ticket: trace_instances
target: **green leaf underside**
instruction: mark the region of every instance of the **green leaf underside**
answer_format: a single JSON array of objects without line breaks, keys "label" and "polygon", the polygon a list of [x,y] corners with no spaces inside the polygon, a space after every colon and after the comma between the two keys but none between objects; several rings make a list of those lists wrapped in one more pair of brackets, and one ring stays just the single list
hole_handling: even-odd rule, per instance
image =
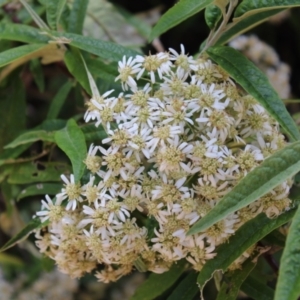
[{"label": "green leaf underside", "polygon": [[228,26],[228,28],[221,36],[217,41],[215,45],[221,45],[226,43],[231,39],[247,31],[265,21],[269,18],[283,11],[283,9],[272,9],[272,10],[261,12],[244,18],[238,22]]},{"label": "green leaf underside", "polygon": [[68,32],[75,33],[81,34],[86,13],[88,2],[88,0],[74,0],[69,18]]},{"label": "green leaf underside", "polygon": [[70,81],[67,81],[59,90],[53,99],[47,114],[47,119],[55,119],[58,115],[73,85],[74,84]]},{"label": "green leaf underside", "polygon": [[48,183],[43,183],[41,184],[37,184],[26,187],[24,190],[23,189],[19,195],[18,194],[17,200],[20,200],[27,197],[31,196],[40,195],[44,195],[46,194],[50,195],[54,195],[58,193],[61,189],[62,188],[62,184]]},{"label": "green leaf underside", "polygon": [[225,275],[226,278],[229,277],[229,280],[227,280],[222,284],[221,289],[216,300],[236,300],[241,286],[242,284],[249,275],[254,268],[256,264],[256,263],[252,262],[250,257],[246,262],[243,263],[242,270],[238,269],[233,272],[230,272],[227,276]]},{"label": "green leaf underside", "polygon": [[87,153],[87,149],[83,132],[81,130],[74,120],[70,119],[67,124],[66,128],[56,132],[55,135],[55,140],[59,148],[63,150],[69,158],[72,164],[75,180],[76,184],[82,176],[85,168],[83,161],[85,160]]},{"label": "green leaf underside", "polygon": [[174,263],[170,270],[162,274],[158,274],[152,273],[146,281],[138,287],[134,294],[129,300],[151,300],[155,298],[160,295],[174,284],[179,278],[183,272],[186,264],[184,260]]},{"label": "green leaf underside", "polygon": [[37,29],[31,26],[16,24],[5,23],[1,23],[0,26],[0,38],[10,40],[23,42],[28,43],[42,43],[46,44],[49,40],[49,37],[43,34],[41,29]]},{"label": "green leaf underside", "polygon": [[167,299],[168,300],[193,300],[199,291],[199,289],[196,283],[198,274],[194,271],[192,271],[178,284]]},{"label": "green leaf underside", "polygon": [[203,231],[224,218],[228,215],[250,204],[274,188],[286,179],[290,178],[300,170],[300,142],[296,142],[277,152],[268,158],[259,166],[254,169],[245,177],[228,193],[222,198],[212,210],[195,224],[189,231],[188,234],[193,234]]},{"label": "green leaf underside", "polygon": [[213,0],[205,0],[201,1],[197,0],[182,0],[177,3],[171,8],[163,15],[161,17],[158,22],[154,27],[151,32],[149,40],[151,41],[155,38],[159,36],[171,28],[179,24],[185,20],[199,12],[207,6],[213,2]]},{"label": "green leaf underside", "polygon": [[251,276],[249,276],[243,283],[241,287],[241,290],[247,294],[249,296],[255,300],[273,300],[274,298],[274,290],[273,290],[264,283],[261,282],[255,279]]},{"label": "green leaf underside", "polygon": [[43,130],[31,130],[29,131],[24,133],[19,136],[14,140],[3,148],[7,149],[10,148],[14,148],[20,145],[26,144],[28,143],[32,143],[39,140],[45,141],[54,142],[54,133],[45,131]]},{"label": "green leaf underside", "polygon": [[234,15],[235,19],[241,16],[243,17],[258,13],[259,12],[277,8],[281,8],[285,9],[300,6],[300,1],[298,0],[260,0],[256,1],[250,0],[243,0],[238,6],[235,11]]},{"label": "green leaf underside", "polygon": [[285,249],[284,250],[280,262],[280,267],[276,290],[275,295],[275,300],[287,299],[292,300],[296,300],[300,295],[300,236],[300,206],[299,206],[290,226],[289,233],[287,237]]},{"label": "green leaf underside", "polygon": [[48,225],[47,224],[48,222],[41,223],[40,219],[33,219],[17,234],[8,241],[4,246],[0,248],[0,252],[2,252],[12,247],[23,240],[27,238],[27,237],[33,230],[41,228]]},{"label": "green leaf underside", "polygon": [[89,95],[92,95],[88,79],[86,72],[81,71],[84,70],[84,65],[81,58],[79,50],[73,47],[70,47],[70,50],[65,53],[64,57],[64,61],[69,71],[85,90]]},{"label": "green leaf underside", "polygon": [[286,223],[292,219],[297,209],[293,209],[287,212],[286,212],[275,219],[271,219],[267,218],[265,214],[261,213],[256,217],[243,225],[230,237],[226,243],[220,245],[217,250],[217,255],[214,259],[208,260],[200,272],[197,280],[202,290],[204,286],[211,277],[216,270],[221,270],[225,271],[230,265],[233,262],[240,256],[250,247],[272,231]]},{"label": "green leaf underside", "polygon": [[52,31],[51,34],[56,37],[64,37],[70,40],[70,45],[78,48],[108,60],[119,61],[124,55],[128,57],[136,55],[140,53],[111,42],[108,42],[72,33],[61,33]]},{"label": "green leaf underside", "polygon": [[4,66],[20,58],[29,54],[37,51],[44,47],[45,47],[45,45],[39,44],[32,44],[30,45],[25,45],[21,46],[11,49],[4,51],[0,53],[0,67]]},{"label": "green leaf underside", "polygon": [[300,139],[300,134],[296,125],[279,96],[278,95],[269,82],[266,76],[251,62],[235,49],[223,46],[215,46],[217,47],[212,47],[207,50],[208,55],[226,71],[227,71],[234,80],[238,83],[264,107],[279,123],[283,128],[293,139],[298,140]]}]

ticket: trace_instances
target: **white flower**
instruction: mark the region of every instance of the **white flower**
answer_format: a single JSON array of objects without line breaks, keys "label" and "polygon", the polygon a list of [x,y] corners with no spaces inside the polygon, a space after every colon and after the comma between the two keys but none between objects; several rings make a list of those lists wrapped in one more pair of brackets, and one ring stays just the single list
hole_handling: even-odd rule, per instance
[{"label": "white flower", "polygon": [[122,85],[123,90],[128,90],[128,87],[134,89],[138,86],[137,85],[135,81],[134,78],[136,75],[136,73],[140,72],[140,68],[141,64],[136,64],[136,59],[132,58],[134,57],[129,57],[127,61],[126,56],[123,56],[123,57],[122,61],[119,61],[118,66],[119,76],[116,77],[115,81],[120,80]]},{"label": "white flower", "polygon": [[57,194],[55,202],[54,204],[53,200],[47,195],[45,196],[46,200],[42,200],[42,210],[37,212],[36,215],[40,217],[41,221],[44,222],[49,219],[52,222],[58,222],[62,220],[64,213],[65,209],[64,208],[61,204],[63,200],[63,198],[58,196]]},{"label": "white flower", "polygon": [[155,83],[156,79],[155,77],[155,73],[156,71],[160,79],[162,78],[163,74],[168,74],[172,65],[171,61],[169,59],[169,54],[167,53],[160,52],[160,53],[153,55],[146,56],[142,56],[140,55],[136,56],[136,60],[139,64],[137,65],[142,65],[142,67],[137,76],[137,79],[141,78],[145,71],[150,75],[151,83]]}]

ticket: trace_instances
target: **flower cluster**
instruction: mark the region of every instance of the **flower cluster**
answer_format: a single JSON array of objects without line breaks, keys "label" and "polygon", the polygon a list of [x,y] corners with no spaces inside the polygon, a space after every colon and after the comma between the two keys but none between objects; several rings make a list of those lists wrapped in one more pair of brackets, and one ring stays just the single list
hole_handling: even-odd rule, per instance
[{"label": "flower cluster", "polygon": [[119,76],[115,79],[121,82],[124,92],[114,96],[112,91],[93,97],[88,104],[85,121],[91,120],[105,129],[107,134],[101,145],[91,145],[85,163],[90,175],[88,182],[76,183],[72,174],[69,178],[62,176],[65,186],[53,201],[48,195],[42,202],[42,210],[36,213],[43,221],[49,220],[49,227],[37,234],[40,251],[53,258],[61,271],[77,278],[96,269],[95,277],[104,282],[114,281],[130,272],[134,268],[160,273],[167,271],[174,262],[185,258],[195,270],[201,270],[206,261],[214,257],[216,248],[227,240],[239,227],[262,211],[274,218],[289,208],[291,202],[288,198],[291,181],[284,182],[268,194],[250,205],[232,214],[203,232],[187,237],[187,232],[193,224],[208,213],[238,182],[267,157],[285,145],[284,137],[279,131],[279,126],[267,113],[263,107],[236,85],[225,71],[205,57],[194,59],[181,46],[181,54],[172,49],[168,52],[145,56],[125,57],[119,63]]},{"label": "flower cluster", "polygon": [[239,50],[246,56],[256,64],[267,76],[270,82],[281,98],[286,99],[290,97],[290,92],[291,88],[289,83],[290,77],[290,67],[286,64],[280,61],[280,59],[278,55],[273,48],[268,45],[260,40],[254,35],[248,36],[242,35],[230,42],[230,46]]}]

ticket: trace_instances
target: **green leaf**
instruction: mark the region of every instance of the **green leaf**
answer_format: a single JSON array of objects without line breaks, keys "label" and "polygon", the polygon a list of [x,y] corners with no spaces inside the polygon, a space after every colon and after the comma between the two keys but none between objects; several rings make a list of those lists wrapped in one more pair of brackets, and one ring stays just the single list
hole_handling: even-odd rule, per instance
[{"label": "green leaf", "polygon": [[273,189],[286,179],[290,178],[300,170],[300,142],[296,142],[289,145],[283,149],[275,153],[268,158],[259,166],[254,169],[245,177],[228,193],[213,208],[189,230],[188,234],[194,234],[203,231],[224,218],[228,215],[248,205]]},{"label": "green leaf", "polygon": [[222,13],[219,7],[213,4],[211,4],[207,6],[205,10],[205,19],[206,23],[210,29],[213,29],[215,27],[222,17]]},{"label": "green leaf", "polygon": [[70,40],[70,45],[88,52],[108,60],[117,61],[121,60],[124,55],[128,57],[129,56],[134,56],[140,53],[124,47],[114,43],[95,39],[93,38],[80,35],[72,33],[63,33],[52,31],[51,34],[55,37],[64,37]]},{"label": "green leaf", "polygon": [[[25,97],[25,93],[24,88],[19,76],[14,76],[10,81],[8,86],[0,89],[0,138],[0,152],[2,152],[5,144],[6,144],[16,137],[21,131],[25,129],[26,116],[24,112],[26,109]],[[3,158],[8,158],[7,156]]]},{"label": "green leaf", "polygon": [[97,127],[96,128],[95,124],[89,124],[81,127],[83,134],[84,132],[85,139],[87,143],[97,142],[101,142],[103,139],[107,138],[107,134],[103,127],[101,125]]},{"label": "green leaf", "polygon": [[280,247],[284,248],[286,240],[286,238],[282,233],[277,230],[276,230],[272,232],[265,237],[264,238],[263,240],[266,244],[271,245],[276,245]]},{"label": "green leaf", "polygon": [[241,287],[241,290],[247,294],[249,296],[255,300],[273,300],[274,298],[274,290],[269,287],[265,284],[258,280],[257,280],[251,276],[249,276],[243,283]]},{"label": "green leaf", "polygon": [[239,20],[235,20],[230,24],[229,24],[224,32],[218,40],[217,40],[215,45],[219,45],[227,43],[228,41],[236,36],[240,35],[254,27],[267,20],[272,16],[273,16],[282,11],[284,10],[282,9],[274,9],[272,10],[266,11],[258,13],[254,15],[249,16]]},{"label": "green leaf", "polygon": [[31,162],[27,162],[25,163],[21,163],[13,165],[8,178],[8,183],[13,184],[29,184],[37,182],[37,183],[53,181],[54,182],[60,182],[60,175],[68,170],[67,166],[63,164],[59,163],[41,163],[35,164]]},{"label": "green leaf", "polygon": [[217,249],[217,255],[214,259],[208,260],[200,272],[197,280],[202,290],[208,280],[210,280],[213,274],[217,270],[223,270],[224,273],[230,265],[239,257],[250,247],[272,231],[286,223],[292,219],[294,215],[296,210],[294,209],[280,215],[277,219],[271,219],[267,218],[265,214],[260,214],[256,217],[243,225],[230,237],[226,243],[220,245]]},{"label": "green leaf", "polygon": [[300,295],[300,236],[300,206],[299,206],[290,226],[289,233],[287,237],[286,244],[280,262],[279,276],[278,278],[275,295],[275,300],[287,299],[292,300],[296,300]]},{"label": "green leaf", "polygon": [[227,71],[234,80],[238,83],[264,107],[279,123],[283,128],[292,138],[296,140],[300,139],[300,134],[296,125],[283,103],[269,82],[267,78],[254,64],[244,57],[241,53],[230,47],[218,46],[216,47],[212,47],[207,50],[208,55],[226,71]]},{"label": "green leaf", "polygon": [[66,128],[56,132],[55,135],[55,139],[58,146],[60,148],[64,151],[71,161],[73,169],[73,173],[75,178],[75,182],[78,182],[82,176],[84,172],[85,166],[83,162],[85,160],[87,153],[87,149],[85,139],[83,133],[79,127],[73,119],[70,119],[67,124]]},{"label": "green leaf", "polygon": [[149,40],[151,41],[155,38],[159,36],[163,33],[199,12],[207,6],[213,2],[213,0],[201,0],[203,1],[195,0],[182,0],[177,3],[171,8],[163,15],[161,17],[158,22],[154,27],[151,32]]},{"label": "green leaf", "polygon": [[20,193],[17,198],[17,200],[20,200],[27,197],[32,196],[39,195],[43,195],[47,194],[50,195],[54,195],[58,193],[61,189],[62,188],[62,184],[48,183],[41,183],[33,185],[27,187],[23,190]]},{"label": "green leaf", "polygon": [[88,79],[86,72],[82,71],[84,70],[84,65],[81,58],[80,51],[74,47],[70,47],[70,50],[69,50],[65,53],[64,60],[69,71],[74,77],[81,85],[86,91],[89,95],[92,95]]},{"label": "green leaf", "polygon": [[199,291],[199,289],[196,283],[198,274],[194,271],[191,271],[175,288],[167,299],[168,300],[193,300]]},{"label": "green leaf", "polygon": [[280,9],[285,9],[300,6],[300,1],[298,0],[261,0],[257,1],[249,0],[243,0],[238,6],[235,11],[234,16],[236,19],[241,16],[244,17],[251,15],[256,14],[260,12],[268,10],[282,8]]},{"label": "green leaf", "polygon": [[82,32],[83,25],[86,14],[87,6],[89,1],[87,0],[74,0],[69,18],[68,32],[81,34]]},{"label": "green leaf", "polygon": [[48,43],[49,39],[49,37],[43,34],[41,34],[41,30],[35,28],[31,26],[24,25],[18,24],[4,23],[0,23],[0,38],[3,39],[17,41],[28,43]]},{"label": "green leaf", "polygon": [[41,223],[40,219],[39,218],[31,220],[18,234],[17,234],[8,241],[4,246],[0,248],[0,252],[2,252],[12,247],[18,243],[26,239],[30,233],[32,233],[33,230],[41,228],[48,225],[47,224],[48,222]]},{"label": "green leaf", "polygon": [[162,274],[158,274],[152,273],[146,281],[138,287],[134,294],[129,300],[151,300],[155,298],[160,295],[173,285],[179,278],[183,272],[186,264],[184,260],[183,260],[176,263],[174,263],[170,270]]},{"label": "green leaf", "polygon": [[30,70],[33,76],[35,82],[40,92],[44,92],[45,86],[44,74],[42,69],[41,64],[39,59],[32,59],[30,63]]},{"label": "green leaf", "polygon": [[255,266],[257,262],[253,263],[251,258],[249,258],[243,263],[242,268],[242,270],[238,269],[225,275],[226,279],[223,283],[219,292],[216,300],[236,300],[238,296],[239,291],[242,284],[249,275]]},{"label": "green leaf", "polygon": [[66,120],[58,119],[53,119],[47,120],[46,118],[46,120],[41,123],[41,124],[36,127],[35,126],[35,130],[39,130],[52,131],[56,131],[62,129],[66,126],[67,122]]},{"label": "green leaf", "polygon": [[53,29],[56,30],[58,26],[60,18],[67,0],[46,0],[46,15],[48,24],[52,30]]},{"label": "green leaf", "polygon": [[115,82],[115,79],[118,75],[118,68],[117,63],[114,62],[109,64],[104,62],[104,61],[99,58],[97,59],[93,59],[87,56],[84,57],[87,66],[94,78],[98,77],[104,80],[111,82]]},{"label": "green leaf", "polygon": [[39,140],[45,141],[54,142],[54,133],[45,131],[43,130],[31,130],[24,133],[19,136],[14,140],[10,143],[4,147],[4,149],[13,148],[14,148],[21,145],[29,143],[32,143]]},{"label": "green leaf", "polygon": [[20,58],[29,54],[37,51],[43,48],[44,46],[45,45],[37,44],[32,44],[30,45],[25,45],[21,46],[11,49],[4,51],[0,53],[0,67],[4,66]]},{"label": "green leaf", "polygon": [[69,81],[67,81],[59,90],[53,99],[51,104],[47,115],[47,119],[55,119],[58,115],[69,93],[73,86],[73,82]]},{"label": "green leaf", "polygon": [[28,1],[23,0],[19,0],[19,1],[24,7],[27,11],[33,20],[41,29],[45,29],[47,30],[50,28],[47,25],[35,11],[27,2]]}]

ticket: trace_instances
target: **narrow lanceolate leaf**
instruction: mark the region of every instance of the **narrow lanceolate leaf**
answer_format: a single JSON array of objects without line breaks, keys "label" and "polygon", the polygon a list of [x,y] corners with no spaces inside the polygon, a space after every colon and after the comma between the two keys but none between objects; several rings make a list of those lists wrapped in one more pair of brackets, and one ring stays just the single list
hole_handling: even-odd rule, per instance
[{"label": "narrow lanceolate leaf", "polygon": [[17,200],[21,200],[22,199],[30,196],[43,195],[47,194],[50,195],[54,195],[58,193],[61,189],[62,188],[62,184],[54,183],[39,183],[27,187],[21,191],[19,195],[17,196]]},{"label": "narrow lanceolate leaf", "polygon": [[70,40],[70,45],[88,52],[103,58],[114,61],[119,61],[124,55],[128,57],[129,56],[133,56],[138,54],[138,52],[129,49],[114,43],[100,40],[80,35],[72,33],[68,33],[50,32],[55,37],[64,37]]},{"label": "narrow lanceolate leaf", "polygon": [[46,15],[48,24],[52,30],[53,29],[56,30],[62,13],[67,0],[46,0]]},{"label": "narrow lanceolate leaf", "polygon": [[4,147],[5,149],[19,147],[17,146],[23,145],[28,143],[32,143],[39,140],[45,141],[54,142],[54,133],[45,131],[46,130],[31,130],[29,131],[24,133],[19,136],[14,140],[10,143]]},{"label": "narrow lanceolate leaf", "polygon": [[273,189],[281,183],[296,174],[300,169],[300,142],[296,142],[277,152],[268,158],[259,166],[254,169],[245,177],[227,194],[223,197],[213,209],[193,226],[188,233],[193,234],[203,231],[224,218],[228,215],[248,205]]},{"label": "narrow lanceolate leaf", "polygon": [[243,0],[236,9],[234,15],[235,18],[242,16],[243,18],[247,16],[255,14],[260,12],[265,11],[272,9],[280,8],[285,9],[300,6],[300,1],[298,0],[261,0],[257,1],[249,0]]},{"label": "narrow lanceolate leaf", "polygon": [[284,10],[282,9],[274,9],[266,11],[265,11],[257,13],[257,14],[246,17],[239,20],[235,20],[227,26],[224,32],[217,41],[215,45],[221,45],[227,43],[228,41],[236,36],[240,35],[254,27],[269,19],[271,17]]},{"label": "narrow lanceolate leaf", "polygon": [[249,296],[255,300],[273,300],[274,298],[274,290],[266,285],[267,284],[263,283],[259,280],[257,280],[250,275],[243,283],[241,287],[241,290]]},{"label": "narrow lanceolate leaf", "polygon": [[85,166],[83,162],[86,157],[87,153],[87,149],[85,139],[83,133],[79,127],[73,119],[70,119],[67,124],[66,128],[55,133],[55,140],[59,148],[63,150],[69,158],[72,164],[75,181],[78,182],[82,176],[85,168]]},{"label": "narrow lanceolate leaf", "polygon": [[57,118],[58,115],[69,93],[73,85],[73,84],[71,81],[67,81],[59,90],[55,96],[54,97],[52,101],[47,115],[47,119],[53,119]]},{"label": "narrow lanceolate leaf", "polygon": [[40,44],[32,44],[30,45],[25,45],[21,46],[11,49],[4,51],[0,53],[0,67],[4,66],[18,59],[31,53],[37,52],[37,51],[41,49],[46,45]]},{"label": "narrow lanceolate leaf", "polygon": [[40,17],[25,0],[19,0],[21,4],[22,4],[29,14],[35,23],[42,29],[49,29],[49,27],[47,25]]},{"label": "narrow lanceolate leaf", "polygon": [[195,0],[181,0],[170,9],[160,18],[158,22],[154,27],[150,35],[150,40],[152,40],[168,30],[173,27],[199,12],[207,6],[213,2],[213,0],[201,0],[203,1]]},{"label": "narrow lanceolate leaf", "polygon": [[84,70],[84,66],[83,62],[81,58],[81,55],[79,50],[73,47],[69,47],[71,48],[66,52],[64,57],[64,61],[69,71],[80,84],[86,91],[89,95],[93,95],[92,94],[89,83],[87,74],[82,70]]},{"label": "narrow lanceolate leaf", "polygon": [[203,289],[206,283],[212,278],[213,274],[216,270],[221,270],[226,271],[228,267],[250,247],[272,231],[286,223],[292,219],[294,215],[296,210],[294,209],[286,212],[275,219],[271,219],[267,218],[265,214],[260,214],[256,217],[243,225],[231,236],[227,242],[219,246],[217,250],[217,255],[214,259],[208,260],[200,272],[197,280],[199,284],[201,289]]},{"label": "narrow lanceolate leaf", "polygon": [[300,237],[300,206],[299,206],[290,226],[289,233],[286,242],[286,246],[283,252],[280,262],[280,267],[278,280],[275,295],[275,300],[287,299],[292,300],[296,300],[300,295]]},{"label": "narrow lanceolate leaf", "polygon": [[158,274],[152,273],[146,281],[141,285],[137,289],[134,294],[129,300],[151,300],[155,298],[160,295],[173,285],[176,282],[183,272],[186,264],[184,260],[174,263],[170,270],[162,274]]},{"label": "narrow lanceolate leaf", "polygon": [[47,225],[47,222],[41,223],[40,219],[34,219],[28,223],[22,230],[8,241],[4,246],[0,248],[0,252],[2,252],[12,247],[18,243],[22,241],[27,238],[27,237],[32,231],[36,229],[41,228]]},{"label": "narrow lanceolate leaf", "polygon": [[172,292],[172,294],[166,299],[169,300],[193,300],[199,291],[199,289],[196,283],[197,279],[197,273],[194,271],[192,271],[178,284]]},{"label": "narrow lanceolate leaf", "polygon": [[0,23],[0,38],[3,39],[17,41],[28,43],[46,43],[49,41],[49,37],[43,34],[41,34],[41,30],[30,26],[18,24],[4,23]]},{"label": "narrow lanceolate leaf", "polygon": [[253,262],[251,258],[248,258],[246,262],[244,262],[242,266],[242,270],[238,269],[233,272],[228,273],[230,274],[225,275],[226,279],[223,283],[219,292],[216,300],[235,300],[237,299],[241,284],[242,284],[249,275],[255,266],[257,262]]},{"label": "narrow lanceolate leaf", "polygon": [[254,64],[244,57],[241,53],[230,47],[219,46],[215,47],[212,47],[207,50],[208,55],[226,71],[227,71],[234,80],[238,83],[264,107],[279,123],[283,128],[292,138],[296,140],[300,139],[300,134],[296,125],[279,96],[278,95],[269,82],[267,78]]},{"label": "narrow lanceolate leaf", "polygon": [[72,6],[71,12],[69,17],[69,21],[68,30],[69,32],[81,34],[82,32],[83,25],[86,14],[87,6],[89,1],[87,0],[74,0]]}]

